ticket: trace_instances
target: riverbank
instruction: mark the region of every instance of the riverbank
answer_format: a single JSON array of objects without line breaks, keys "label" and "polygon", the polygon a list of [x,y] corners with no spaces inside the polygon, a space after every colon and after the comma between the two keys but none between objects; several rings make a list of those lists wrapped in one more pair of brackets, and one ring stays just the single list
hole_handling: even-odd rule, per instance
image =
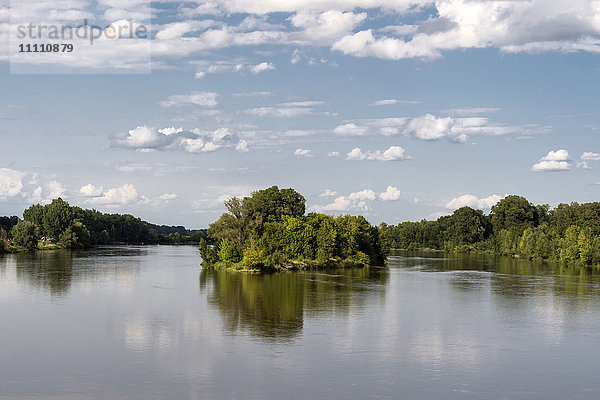
[{"label": "riverbank", "polygon": [[326,261],[308,260],[287,260],[279,264],[273,265],[258,264],[253,266],[247,265],[244,261],[236,262],[225,262],[221,261],[214,263],[202,263],[203,268],[210,269],[243,272],[266,272],[289,271],[309,271],[339,268],[363,268],[371,266],[368,262],[364,261],[363,262],[352,259],[347,259],[333,258]]}]

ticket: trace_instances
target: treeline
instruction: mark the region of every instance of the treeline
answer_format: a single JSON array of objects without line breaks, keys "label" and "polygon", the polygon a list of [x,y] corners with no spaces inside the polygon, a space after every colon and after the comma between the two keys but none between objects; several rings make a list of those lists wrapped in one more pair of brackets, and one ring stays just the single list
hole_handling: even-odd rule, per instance
[{"label": "treeline", "polygon": [[305,198],[293,189],[280,189],[274,186],[267,189],[254,192],[250,197],[239,198],[235,197],[224,202],[228,212],[221,215],[219,219],[209,226],[207,240],[201,240],[200,250],[204,265],[208,267],[265,270],[285,268],[312,268],[334,266],[358,266],[383,265],[386,257],[386,247],[384,237],[378,228],[370,225],[364,217],[344,215],[336,218],[328,215],[312,213],[305,216]]},{"label": "treeline", "polygon": [[493,206],[489,215],[485,215],[482,211],[466,207],[459,208],[451,215],[441,217],[435,221],[404,222],[394,226],[382,224],[382,227],[392,248],[399,249],[431,249],[447,251],[470,252],[475,251],[542,260],[554,260],[581,263],[585,265],[600,265],[600,202],[581,204],[575,203],[558,205],[554,210],[547,205],[533,205],[524,197],[513,195],[506,197]]},{"label": "treeline", "polygon": [[41,247],[56,247],[72,249],[78,249],[87,248],[93,245],[116,244],[156,244],[161,243],[170,244],[199,243],[200,239],[206,236],[206,230],[190,231],[182,227],[171,227],[154,225],[128,214],[105,214],[96,210],[84,209],[71,205],[59,198],[44,206],[37,204],[26,209],[23,213],[23,221],[16,217],[2,217],[0,229],[0,251],[16,250],[22,248],[31,250]]}]

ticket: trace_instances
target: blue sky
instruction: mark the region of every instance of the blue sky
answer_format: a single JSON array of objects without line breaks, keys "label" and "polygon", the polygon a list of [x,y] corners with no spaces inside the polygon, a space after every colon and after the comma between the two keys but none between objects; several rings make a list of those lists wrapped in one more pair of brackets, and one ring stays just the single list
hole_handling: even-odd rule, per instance
[{"label": "blue sky", "polygon": [[[191,228],[204,227],[224,211],[222,200],[270,186],[292,187],[303,193],[312,212],[364,214],[373,222],[433,219],[465,204],[488,212],[490,206],[507,194],[522,194],[535,203],[585,202],[598,200],[600,189],[600,120],[599,105],[600,1],[499,1],[307,0],[250,2],[245,0],[148,2],[137,0],[57,1],[48,6],[27,0],[12,5],[4,0],[0,1],[0,136],[0,214],[19,214],[31,203],[44,203],[59,195],[73,204],[109,212],[128,212],[155,223],[182,224]],[[20,40],[13,35],[16,24],[25,23],[81,26],[84,20],[101,27],[148,26],[151,37],[102,39],[92,45],[76,40],[71,54],[14,54]]]}]

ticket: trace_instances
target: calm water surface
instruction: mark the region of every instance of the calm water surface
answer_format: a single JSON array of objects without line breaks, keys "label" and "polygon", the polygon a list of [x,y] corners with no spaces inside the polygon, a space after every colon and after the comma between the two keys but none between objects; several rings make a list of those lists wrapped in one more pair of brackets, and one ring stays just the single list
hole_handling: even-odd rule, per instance
[{"label": "calm water surface", "polygon": [[459,399],[600,399],[600,275],[594,272],[506,259],[474,257],[450,258],[402,255],[390,257],[388,268],[307,273],[302,272],[261,275],[200,270],[198,251],[192,247],[107,247],[83,253],[57,252],[0,256],[0,399]]}]

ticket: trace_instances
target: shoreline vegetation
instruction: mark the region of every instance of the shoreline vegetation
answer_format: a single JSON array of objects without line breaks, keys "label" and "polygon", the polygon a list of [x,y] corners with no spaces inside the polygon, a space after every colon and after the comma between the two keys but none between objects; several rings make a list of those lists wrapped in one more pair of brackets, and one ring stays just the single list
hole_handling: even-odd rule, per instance
[{"label": "shoreline vegetation", "polygon": [[201,239],[199,249],[203,260],[202,265],[207,268],[247,271],[270,271],[320,269],[340,267],[345,268],[376,266],[383,266],[388,252],[385,237],[381,229],[370,224],[364,217],[345,215],[337,217],[316,213],[305,214],[305,198],[293,189],[279,189],[276,185],[266,189],[253,192],[251,196],[242,198],[233,197],[225,202],[227,212],[209,226],[207,239]]},{"label": "shoreline vegetation", "polygon": [[23,212],[23,220],[16,216],[8,217],[0,217],[0,253],[11,253],[38,250],[71,249],[85,249],[96,245],[119,244],[198,244],[201,238],[206,236],[206,230],[189,230],[181,226],[169,226],[152,224],[128,214],[106,214],[95,210],[85,209],[75,206],[71,206],[60,198],[56,198],[50,203],[43,206],[39,204],[33,205]]},{"label": "shoreline vegetation", "polygon": [[456,254],[466,253],[495,255],[532,260],[562,262],[567,265],[600,268],[600,202],[560,204],[552,210],[548,205],[534,205],[522,196],[509,195],[492,206],[489,215],[469,207],[463,207],[434,221],[403,222],[396,225],[381,224],[373,227],[363,216],[342,215],[337,217],[316,213],[305,214],[305,198],[293,189],[283,189],[273,186],[243,198],[231,198],[225,202],[226,212],[206,230],[188,230],[181,226],[164,226],[153,225],[131,215],[106,214],[73,206],[59,198],[46,205],[33,205],[24,211],[22,220],[17,217],[0,217],[0,253],[55,249],[85,249],[91,246],[109,244],[199,244],[203,267],[244,271],[298,270],[349,267],[383,266],[390,250],[425,251]]},{"label": "shoreline vegetation", "polygon": [[549,205],[534,205],[522,196],[510,195],[502,199],[492,207],[489,214],[467,207],[458,208],[450,215],[441,217],[434,221],[405,222],[395,225],[381,225],[391,248],[397,250],[426,250],[450,253],[472,253],[498,255],[530,260],[563,262],[570,265],[600,268],[600,202],[560,204],[555,209],[550,209]]}]

